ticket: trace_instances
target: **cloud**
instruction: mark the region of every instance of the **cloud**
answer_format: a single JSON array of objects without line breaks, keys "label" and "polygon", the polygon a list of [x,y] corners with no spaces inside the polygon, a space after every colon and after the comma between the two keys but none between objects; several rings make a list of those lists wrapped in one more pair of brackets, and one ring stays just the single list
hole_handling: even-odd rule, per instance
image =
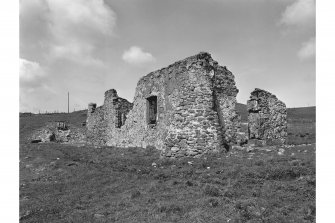
[{"label": "cloud", "polygon": [[316,9],[315,0],[294,0],[292,4],[288,5],[283,13],[281,19],[279,23],[281,25],[285,25],[289,33],[296,30],[306,38],[306,36],[311,38],[307,41],[302,43],[301,47],[297,53],[297,56],[302,60],[307,60],[315,57],[315,29]]},{"label": "cloud", "polygon": [[132,46],[132,47],[124,52],[122,56],[122,59],[128,63],[131,64],[136,65],[140,65],[148,63],[153,62],[156,60],[152,55],[152,54],[148,52],[144,52],[141,48],[136,46]]},{"label": "cloud", "polygon": [[[104,0],[20,0],[20,57],[26,59],[20,59],[20,109],[27,109],[31,111],[51,109],[57,109],[64,110],[66,104],[63,103],[63,95],[69,91],[81,93],[85,92],[92,93],[86,90],[91,89],[95,82],[103,82],[101,77],[107,69],[106,53],[101,51],[106,50],[115,36],[116,21],[117,17],[114,11],[106,4]],[[73,103],[80,100],[73,98]]]},{"label": "cloud", "polygon": [[[46,100],[50,100],[48,96],[53,95],[56,93],[49,85],[45,83],[45,81],[48,75],[43,67],[39,63],[21,58],[20,57],[19,61],[20,91],[20,111],[35,111],[35,112],[39,109],[33,106],[42,97],[47,97]],[[34,103],[31,102],[34,101]]]},{"label": "cloud", "polygon": [[47,58],[48,62],[58,59],[66,59],[81,64],[90,65],[91,63],[95,65],[100,63],[95,53],[100,43],[107,40],[113,36],[113,32],[116,22],[116,15],[113,10],[106,5],[103,0],[45,0],[30,0],[28,1],[20,1],[20,40],[22,53],[29,55],[39,54],[39,58]]},{"label": "cloud", "polygon": [[30,61],[25,59],[19,58],[19,62],[20,70],[19,72],[20,78],[21,79],[28,81],[30,81],[36,78],[37,77],[44,76],[44,74],[39,64],[35,62]]},{"label": "cloud", "polygon": [[312,26],[315,22],[315,0],[296,0],[291,5],[287,6],[286,10],[283,13],[280,22],[280,24],[296,26]]},{"label": "cloud", "polygon": [[302,43],[302,47],[301,48],[298,52],[298,56],[301,60],[305,60],[316,57],[315,56],[316,46],[315,37],[311,38],[306,42]]},{"label": "cloud", "polygon": [[51,55],[57,58],[65,58],[85,64],[95,64],[99,63],[97,58],[94,55],[94,50],[99,43],[107,39],[113,35],[113,29],[115,25],[116,17],[114,12],[104,4],[103,0],[70,0],[72,1],[64,0],[48,0],[48,4],[50,8],[50,18],[53,23],[51,31],[54,38],[52,47],[51,48]]},{"label": "cloud", "polygon": [[48,91],[52,93],[57,93],[46,83],[48,79],[48,75],[45,68],[41,67],[39,63],[21,58],[19,58],[19,70],[20,90],[22,90],[22,92],[33,92],[41,88]]},{"label": "cloud", "polygon": [[20,58],[19,61],[19,65],[20,65],[19,69],[20,83],[20,87],[24,87],[22,88],[29,87],[35,87],[39,85],[41,80],[42,79],[46,76],[45,72],[42,68],[39,63]]}]

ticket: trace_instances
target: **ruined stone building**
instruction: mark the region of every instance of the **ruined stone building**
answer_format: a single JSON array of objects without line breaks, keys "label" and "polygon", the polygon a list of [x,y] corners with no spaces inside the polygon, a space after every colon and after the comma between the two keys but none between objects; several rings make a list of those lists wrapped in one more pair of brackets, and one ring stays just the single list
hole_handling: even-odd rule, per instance
[{"label": "ruined stone building", "polygon": [[248,129],[249,139],[254,140],[260,145],[272,145],[285,144],[287,137],[287,113],[285,104],[282,101],[278,100],[276,96],[264,90],[262,90],[257,88],[251,93],[250,100],[247,101],[248,119]]},{"label": "ruined stone building", "polygon": [[135,147],[144,147],[152,146],[160,150],[162,155],[169,157],[195,156],[210,152],[228,149],[233,145],[236,149],[242,146],[252,146],[279,145],[286,143],[287,137],[287,114],[285,104],[274,95],[264,90],[256,88],[251,94],[250,98],[247,102],[248,120],[248,130],[240,131],[240,117],[235,110],[237,90],[233,74],[225,67],[220,66],[217,62],[212,59],[210,53],[199,53],[159,70],[150,73],[138,80],[133,103],[119,97],[115,89],[106,90],[103,105],[98,107],[95,103],[89,103],[86,124],[80,127],[73,125],[68,126],[64,121],[50,123],[32,133],[31,142],[85,143],[98,146]]},{"label": "ruined stone building", "polygon": [[219,65],[214,61],[209,53],[200,53],[177,62],[167,67],[150,73],[139,80],[137,85],[133,104],[118,96],[116,90],[112,89],[106,92],[104,104],[98,108],[93,102],[88,106],[87,129],[87,139],[88,143],[99,146],[104,145],[122,147],[142,147],[153,146],[162,151],[163,155],[171,157],[185,156],[192,156],[222,149],[235,142],[239,119],[235,109],[236,97],[238,90],[235,85],[234,76],[227,68]]}]

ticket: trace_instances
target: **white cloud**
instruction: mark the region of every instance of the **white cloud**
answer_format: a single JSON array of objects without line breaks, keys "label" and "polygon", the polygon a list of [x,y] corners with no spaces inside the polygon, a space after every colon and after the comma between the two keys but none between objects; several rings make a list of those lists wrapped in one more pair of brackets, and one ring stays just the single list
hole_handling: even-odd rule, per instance
[{"label": "white cloud", "polygon": [[122,56],[122,59],[128,63],[130,64],[137,65],[141,65],[147,63],[153,62],[156,60],[152,55],[152,54],[148,52],[144,52],[141,48],[136,46],[132,46],[132,47],[124,52]]},{"label": "white cloud", "polygon": [[316,45],[315,38],[311,38],[306,42],[302,43],[302,47],[301,48],[298,52],[298,57],[302,60],[310,59],[315,57]]},{"label": "white cloud", "polygon": [[51,32],[54,38],[54,43],[51,49],[51,55],[57,57],[70,59],[87,65],[90,63],[97,64],[97,59],[94,55],[94,49],[101,41],[113,36],[113,29],[115,25],[116,19],[115,13],[108,7],[104,4],[103,0],[70,0],[72,1],[64,0],[47,0],[50,10]]},{"label": "white cloud", "polygon": [[29,93],[34,92],[39,89],[43,89],[47,91],[53,93],[57,93],[46,83],[48,76],[48,75],[45,68],[41,67],[39,63],[21,58],[19,58],[19,63],[20,89],[22,92]]},{"label": "white cloud", "polygon": [[305,37],[303,38],[310,37],[308,41],[301,43],[301,47],[297,53],[297,56],[302,60],[306,60],[311,58],[315,58],[315,29],[316,9],[315,0],[294,0],[292,4],[288,5],[283,13],[279,24],[286,26],[287,30],[291,33],[291,31],[296,30],[303,31],[299,34],[303,34]]},{"label": "white cloud", "polygon": [[41,58],[46,58],[50,61],[57,59],[66,59],[78,63],[88,65],[92,64],[95,65],[101,63],[94,52],[102,41],[108,40],[112,37],[116,21],[116,16],[113,10],[106,5],[103,0],[38,0],[20,1],[20,41],[23,50],[29,50],[28,54],[34,54],[34,51],[45,55]]},{"label": "white cloud", "polygon": [[[86,84],[89,89],[96,80],[102,82],[101,75],[105,72],[108,61],[105,60],[105,52],[100,52],[107,48],[115,35],[114,29],[116,25],[116,15],[112,9],[106,4],[104,0],[20,0],[20,57],[25,59],[20,60],[20,109],[31,110],[36,111],[37,108],[42,109],[57,109],[64,110],[64,105],[62,95],[70,90],[73,92],[86,92]],[[77,99],[72,99],[73,103]]]},{"label": "white cloud", "polygon": [[35,62],[20,58],[19,61],[20,68],[19,69],[20,83],[23,84],[28,84],[33,83],[37,81],[45,76],[45,72],[44,71],[41,67],[39,63]]},{"label": "white cloud", "polygon": [[49,85],[45,83],[45,81],[48,75],[43,67],[39,63],[21,58],[20,57],[19,61],[20,91],[20,111],[32,111],[36,112],[38,109],[33,105],[42,97],[47,97],[46,100],[50,100],[49,96],[56,93]]},{"label": "white cloud", "polygon": [[297,26],[312,26],[315,22],[315,0],[296,0],[291,5],[287,6],[286,10],[283,12],[282,17],[280,22],[281,24]]}]

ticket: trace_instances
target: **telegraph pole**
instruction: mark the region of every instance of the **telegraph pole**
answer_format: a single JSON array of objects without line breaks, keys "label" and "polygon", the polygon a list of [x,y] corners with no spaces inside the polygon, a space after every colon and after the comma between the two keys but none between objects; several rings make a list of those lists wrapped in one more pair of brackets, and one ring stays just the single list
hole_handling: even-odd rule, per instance
[{"label": "telegraph pole", "polygon": [[69,113],[69,91],[68,93],[68,115]]}]

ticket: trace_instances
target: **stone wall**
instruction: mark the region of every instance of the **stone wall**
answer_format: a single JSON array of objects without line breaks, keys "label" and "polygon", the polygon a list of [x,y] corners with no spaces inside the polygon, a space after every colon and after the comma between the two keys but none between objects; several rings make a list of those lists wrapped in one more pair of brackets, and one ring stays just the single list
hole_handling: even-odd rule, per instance
[{"label": "stone wall", "polygon": [[86,125],[87,131],[87,143],[90,144],[97,146],[104,145],[106,144],[106,133],[105,135],[106,129],[106,124],[104,116],[104,111],[103,106],[102,106],[92,109],[92,104],[89,104],[88,108],[87,121]]},{"label": "stone wall", "polygon": [[[118,97],[114,89],[106,92],[104,105],[91,112],[89,107],[87,125],[89,142],[96,145],[105,145],[123,147],[142,147],[153,146],[161,150],[163,155],[176,157],[200,155],[209,151],[217,151],[235,142],[235,136],[238,124],[238,117],[235,110],[236,98],[238,91],[236,87],[233,74],[224,67],[219,66],[217,62],[212,59],[209,53],[200,53],[177,62],[167,67],[150,73],[140,79],[137,85],[133,104]],[[125,115],[121,126],[114,122],[115,117],[120,117],[118,111]],[[150,111],[150,104],[156,104],[152,100],[157,102],[157,108]],[[154,118],[151,113],[156,110]],[[118,98],[117,103],[114,98]]]},{"label": "stone wall", "polygon": [[92,144],[96,146],[107,145],[111,138],[113,139],[117,132],[125,123],[127,115],[132,108],[132,103],[128,102],[126,99],[120,98],[117,94],[116,90],[112,89],[105,92],[105,97],[103,106],[96,108],[96,103],[90,103],[88,106],[87,125],[87,140],[88,144]]},{"label": "stone wall", "polygon": [[236,97],[239,90],[236,88],[233,74],[225,67],[218,66],[215,72],[214,79],[214,96],[213,94],[215,106],[219,119],[222,129],[223,141],[226,148],[229,145],[237,143],[237,133],[240,127],[240,116],[237,114],[235,106],[236,106]]},{"label": "stone wall", "polygon": [[257,143],[264,145],[284,144],[287,139],[287,116],[286,105],[282,101],[278,100],[276,96],[264,90],[262,90],[257,88],[251,93],[250,100],[247,101],[248,117],[248,129],[249,139],[259,140]]}]

